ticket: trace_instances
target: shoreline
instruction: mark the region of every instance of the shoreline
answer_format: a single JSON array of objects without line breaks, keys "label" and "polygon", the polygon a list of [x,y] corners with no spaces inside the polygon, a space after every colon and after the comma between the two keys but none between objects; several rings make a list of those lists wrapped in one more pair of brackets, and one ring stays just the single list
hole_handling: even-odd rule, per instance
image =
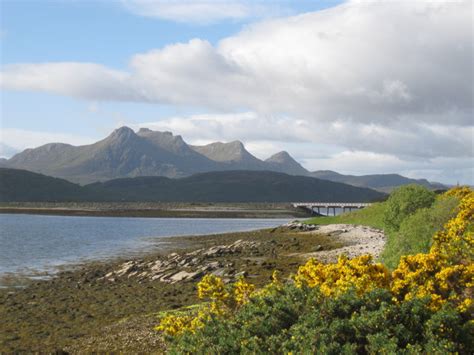
[{"label": "shoreline", "polygon": [[138,257],[86,263],[72,270],[62,271],[50,280],[32,282],[25,288],[0,289],[0,352],[23,351],[28,352],[35,351],[48,352],[62,350],[72,353],[84,351],[161,352],[164,346],[160,335],[153,330],[160,312],[192,305],[199,302],[196,296],[196,284],[204,273],[213,273],[231,283],[241,274],[258,287],[268,282],[274,269],[279,271],[284,280],[311,256],[329,262],[344,248],[352,248],[353,255],[376,251],[364,247],[368,245],[382,247],[384,239],[377,230],[365,227],[345,225],[330,225],[333,227],[319,226],[313,231],[302,231],[285,227],[252,231],[199,236],[170,237],[165,241],[170,242],[166,250],[146,252]]},{"label": "shoreline", "polygon": [[0,214],[25,214],[71,216],[119,217],[177,218],[303,218],[310,217],[310,214],[302,210],[293,208],[290,203],[135,203],[131,202],[117,203],[43,203],[26,202],[22,203],[0,203]]}]

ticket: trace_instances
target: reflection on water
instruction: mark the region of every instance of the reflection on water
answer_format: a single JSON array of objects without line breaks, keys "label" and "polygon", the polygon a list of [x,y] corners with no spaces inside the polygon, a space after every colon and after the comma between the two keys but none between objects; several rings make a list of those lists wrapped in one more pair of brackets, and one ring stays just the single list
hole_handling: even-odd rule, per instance
[{"label": "reflection on water", "polygon": [[131,256],[160,246],[159,238],[163,237],[183,235],[200,235],[249,230],[273,227],[287,222],[287,219],[223,219],[147,218],[105,217],[83,217],[0,214],[0,277],[12,273],[29,275],[33,277],[43,277],[47,274],[57,271],[60,267],[92,260],[101,260],[124,255]]}]

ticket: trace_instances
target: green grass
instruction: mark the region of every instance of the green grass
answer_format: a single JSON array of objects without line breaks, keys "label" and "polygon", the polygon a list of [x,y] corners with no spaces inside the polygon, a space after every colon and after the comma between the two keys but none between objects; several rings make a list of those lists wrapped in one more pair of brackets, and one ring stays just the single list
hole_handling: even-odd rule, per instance
[{"label": "green grass", "polygon": [[321,225],[334,224],[350,224],[363,225],[381,229],[384,229],[383,219],[385,208],[385,203],[375,203],[370,206],[363,209],[346,213],[336,216],[330,216],[316,217],[303,221],[308,224],[317,224]]}]

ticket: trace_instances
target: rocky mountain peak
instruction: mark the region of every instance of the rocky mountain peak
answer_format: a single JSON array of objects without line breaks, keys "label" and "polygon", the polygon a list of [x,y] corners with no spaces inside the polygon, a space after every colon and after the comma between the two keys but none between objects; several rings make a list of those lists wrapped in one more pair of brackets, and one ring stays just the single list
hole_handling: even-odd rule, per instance
[{"label": "rocky mountain peak", "polygon": [[269,158],[264,161],[271,165],[275,170],[284,172],[296,175],[307,175],[309,172],[298,163],[289,153],[285,151],[281,151],[273,155]]},{"label": "rocky mountain peak", "polygon": [[290,155],[288,152],[284,151],[281,151],[277,153],[265,160],[268,162],[272,162],[281,163],[291,161],[295,161]]},{"label": "rocky mountain peak", "polygon": [[112,140],[119,140],[123,141],[135,136],[137,135],[135,133],[131,128],[124,126],[113,131],[111,135],[107,138],[109,138]]},{"label": "rocky mountain peak", "polygon": [[212,160],[220,162],[234,162],[248,160],[255,161],[259,160],[256,158],[246,150],[242,142],[236,140],[228,143],[218,142],[213,143],[203,146],[193,146],[192,148],[197,152],[207,157]]}]

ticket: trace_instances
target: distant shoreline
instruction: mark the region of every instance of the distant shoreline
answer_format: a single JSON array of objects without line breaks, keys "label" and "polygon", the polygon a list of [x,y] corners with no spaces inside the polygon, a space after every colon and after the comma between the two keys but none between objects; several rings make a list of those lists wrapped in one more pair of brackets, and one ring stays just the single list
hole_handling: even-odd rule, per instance
[{"label": "distant shoreline", "polygon": [[247,204],[208,204],[176,203],[178,204],[165,203],[161,204],[157,203],[152,204],[142,203],[82,203],[78,204],[74,203],[16,203],[12,204],[3,204],[0,208],[0,214],[28,214],[41,215],[74,216],[117,217],[166,218],[298,218],[302,218],[310,216],[303,211],[297,210],[293,208],[288,204],[255,204],[251,203]]}]

